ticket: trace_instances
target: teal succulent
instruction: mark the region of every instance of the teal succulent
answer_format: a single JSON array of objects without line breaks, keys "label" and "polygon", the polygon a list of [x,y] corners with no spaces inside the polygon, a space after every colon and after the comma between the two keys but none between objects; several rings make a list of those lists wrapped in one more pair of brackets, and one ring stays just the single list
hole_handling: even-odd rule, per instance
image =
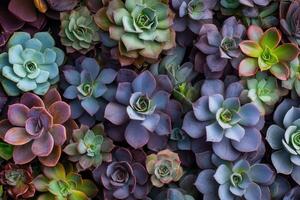
[{"label": "teal succulent", "polygon": [[60,14],[61,22],[61,30],[59,34],[61,37],[61,43],[65,46],[68,53],[72,53],[78,51],[84,54],[91,50],[98,41],[100,40],[99,29],[96,25],[90,12],[86,7],[81,7],[81,8],[74,10],[70,12],[64,12]]},{"label": "teal succulent", "polygon": [[44,95],[52,84],[56,83],[59,79],[59,72],[58,67],[64,62],[64,52],[55,46],[55,42],[51,35],[47,32],[41,32],[37,33],[31,38],[30,34],[25,32],[15,32],[10,39],[7,44],[8,51],[0,54],[0,69],[3,76],[1,82],[6,93],[10,96],[16,96],[23,92],[27,92],[32,91],[39,95]]},{"label": "teal succulent", "polygon": [[280,97],[287,95],[288,91],[287,90],[280,87],[275,77],[268,76],[266,73],[260,72],[261,73],[257,73],[256,77],[246,80],[246,88],[248,88],[244,90],[241,95],[243,99],[247,98],[255,104],[260,111],[262,115],[268,114],[272,112],[275,104],[282,98]]}]

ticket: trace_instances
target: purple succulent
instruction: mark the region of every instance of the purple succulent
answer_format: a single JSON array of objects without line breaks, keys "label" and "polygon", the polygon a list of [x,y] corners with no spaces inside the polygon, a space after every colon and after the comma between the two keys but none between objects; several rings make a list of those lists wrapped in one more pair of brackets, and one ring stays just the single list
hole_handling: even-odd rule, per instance
[{"label": "purple succulent", "polygon": [[[184,118],[182,128],[191,138],[199,138],[206,135],[206,141],[211,142],[214,153],[224,160],[234,161],[240,156],[241,152],[254,152],[258,150],[262,142],[260,132],[259,130],[263,121],[261,117],[258,109],[255,105],[250,103],[243,105],[241,105],[238,97],[240,93],[235,94],[237,89],[241,91],[241,86],[239,82],[234,82],[228,85],[225,95],[221,89],[225,87],[222,82],[218,80],[206,80],[202,86],[202,96],[197,101],[193,103],[193,110],[187,113]],[[227,152],[223,150],[227,148]]]},{"label": "purple succulent", "polygon": [[206,55],[206,62],[210,71],[213,72],[222,72],[225,68],[229,60],[234,69],[238,65],[242,55],[239,48],[239,44],[245,34],[245,27],[237,21],[235,17],[230,17],[224,21],[223,25],[221,30],[219,31],[216,25],[212,24],[207,24],[203,25],[199,33],[199,40],[195,45],[200,51]]},{"label": "purple succulent", "polygon": [[120,140],[123,136],[123,131],[126,140],[131,147],[138,148],[142,147],[149,142],[153,143],[156,147],[156,140],[164,141],[167,135],[171,133],[171,117],[165,112],[169,102],[170,91],[172,91],[172,84],[166,75],[161,75],[155,78],[149,71],[145,71],[137,76],[132,70],[120,70],[118,77],[119,82],[115,97],[116,101],[114,102],[109,102],[106,107],[104,117],[113,124],[112,128],[107,128],[108,136],[117,128],[120,135],[116,140]]},{"label": "purple succulent", "polygon": [[100,182],[103,186],[104,200],[127,199],[145,199],[150,190],[148,182],[148,176],[147,171],[144,165],[146,157],[146,154],[141,150],[133,150],[131,151],[125,148],[119,147],[113,154],[113,161],[110,163],[106,163],[97,168],[93,171],[93,175],[96,182]]},{"label": "purple succulent", "polygon": [[63,95],[65,98],[71,100],[70,104],[72,113],[71,117],[74,119],[77,119],[83,124],[90,126],[94,125],[96,120],[100,121],[103,119],[104,109],[107,101],[112,101],[115,92],[115,88],[112,84],[116,77],[117,73],[114,69],[110,68],[101,68],[95,59],[86,57],[79,57],[75,62],[75,66],[65,65],[63,71],[66,82],[66,84],[61,86],[65,89]]}]

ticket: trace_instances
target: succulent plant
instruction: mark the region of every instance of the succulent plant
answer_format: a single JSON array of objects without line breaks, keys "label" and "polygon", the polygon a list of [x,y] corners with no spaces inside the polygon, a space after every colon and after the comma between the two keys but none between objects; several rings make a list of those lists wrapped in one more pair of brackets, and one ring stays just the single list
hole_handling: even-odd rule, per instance
[{"label": "succulent plant", "polygon": [[300,108],[294,106],[297,104],[290,100],[286,99],[276,108],[274,114],[273,119],[275,123],[268,127],[266,139],[269,144],[274,151],[271,156],[272,163],[278,173],[289,175],[299,184],[300,182],[299,172],[300,170],[300,157],[299,150],[300,142],[299,144],[300,130],[300,125],[299,121],[300,115]]},{"label": "succulent plant", "polygon": [[101,8],[96,14],[94,18],[97,25],[105,32],[109,32],[109,37],[115,41],[118,46],[115,50],[121,65],[129,65],[133,63],[138,66],[144,61],[151,62],[156,61],[163,50],[168,50],[175,46],[175,33],[171,27],[173,22],[174,14],[168,6],[168,4],[161,0],[127,0],[124,2],[121,0],[113,0],[108,3],[108,6]]},{"label": "succulent plant", "polygon": [[2,75],[1,82],[6,93],[10,96],[16,96],[23,92],[27,92],[32,91],[39,95],[44,95],[52,84],[56,83],[59,79],[59,74],[58,67],[64,62],[64,52],[55,46],[55,42],[51,35],[47,32],[40,32],[35,34],[33,38],[27,32],[15,32],[9,40],[7,44],[8,51],[0,54],[0,67]]},{"label": "succulent plant", "polygon": [[146,167],[148,172],[151,176],[151,180],[152,184],[156,187],[161,187],[165,184],[168,184],[173,181],[177,181],[181,178],[183,174],[183,170],[181,166],[180,167],[181,162],[179,157],[178,154],[167,149],[161,151],[156,154],[151,154],[147,156],[146,163]]},{"label": "succulent plant", "polygon": [[79,174],[71,167],[65,168],[60,162],[54,167],[43,167],[43,174],[37,176],[33,181],[35,187],[37,191],[42,192],[42,194],[37,198],[40,200],[52,200],[56,199],[65,200],[81,200],[90,199],[96,196],[98,190],[95,184],[91,180],[87,179],[82,179],[81,175]]},{"label": "succulent plant", "polygon": [[70,12],[62,12],[60,16],[61,20],[61,30],[58,35],[60,35],[62,44],[65,46],[68,53],[72,53],[76,51],[80,52],[80,53],[84,54],[91,50],[100,40],[99,29],[96,25],[90,12],[86,7],[81,7]]},{"label": "succulent plant", "polygon": [[101,182],[104,188],[103,192],[104,194],[104,200],[117,199],[145,199],[146,195],[149,193],[148,176],[147,172],[144,166],[144,164],[146,157],[145,153],[141,150],[133,150],[131,151],[128,149],[120,147],[115,150],[113,154],[113,161],[109,163],[105,163],[93,171],[94,178],[97,182]]},{"label": "succulent plant", "polygon": [[[191,138],[199,138],[206,135],[206,141],[211,142],[214,153],[223,159],[233,161],[237,159],[241,152],[252,152],[258,150],[261,143],[261,136],[258,127],[261,122],[260,114],[259,111],[255,105],[251,103],[241,105],[238,96],[231,96],[230,93],[237,91],[236,82],[229,85],[226,93],[230,97],[223,96],[219,90],[222,85],[219,81],[207,81],[202,87],[202,96],[192,104],[193,110],[187,113],[184,118],[182,128]],[[204,92],[206,91],[211,92],[206,94]],[[227,148],[227,152],[223,150]]]},{"label": "succulent plant", "polygon": [[283,200],[291,200],[300,198],[300,187],[298,186],[296,186],[293,188],[284,195]]},{"label": "succulent plant", "polygon": [[289,65],[290,67],[290,75],[287,81],[282,81],[282,87],[288,89],[288,90],[292,90],[292,92],[296,93],[296,96],[300,96],[300,75],[299,71],[300,67],[300,57],[298,57],[291,61]]},{"label": "succulent plant", "polygon": [[28,163],[37,157],[44,166],[55,166],[60,158],[61,152],[61,145],[63,145],[66,140],[66,128],[64,124],[70,117],[71,112],[68,104],[62,101],[60,96],[56,89],[52,89],[45,95],[44,100],[32,93],[26,93],[21,96],[19,103],[15,103],[9,106],[8,111],[8,117],[0,122],[1,131],[1,137],[6,142],[14,146],[13,157],[15,164],[24,164]]},{"label": "succulent plant", "polygon": [[63,11],[67,11],[71,10],[75,8],[79,2],[79,0],[66,0],[62,2],[63,1],[57,0],[33,0],[33,2],[36,8],[42,13],[46,13],[48,17],[53,17],[53,11],[59,11],[59,12]]},{"label": "succulent plant", "polygon": [[0,172],[0,183],[11,198],[16,199],[28,199],[33,197],[35,193],[35,188],[33,182],[33,173],[32,169],[30,165],[16,165],[12,163],[6,163],[2,168]]},{"label": "succulent plant", "polygon": [[240,159],[234,163],[221,163],[218,165],[216,170],[212,169],[206,169],[200,172],[196,181],[195,185],[200,192],[204,195],[204,199],[238,199],[240,198],[248,200],[262,200],[271,198],[270,193],[268,186],[272,184],[275,178],[275,174],[269,166],[265,164],[260,163],[256,163],[251,166],[247,160]]},{"label": "succulent plant", "polygon": [[299,11],[300,13],[300,1],[298,0],[291,1],[287,0],[282,0],[284,1],[280,1],[279,13],[281,29],[282,29],[284,34],[287,35],[288,39],[292,42],[298,45],[300,45],[300,27],[299,22],[300,16]]},{"label": "succulent plant", "polygon": [[162,137],[171,133],[171,120],[169,115],[165,111],[169,102],[170,90],[172,90],[172,86],[170,81],[167,76],[161,76],[162,80],[160,83],[165,86],[160,86],[153,75],[149,71],[145,71],[137,76],[135,74],[132,81],[125,80],[121,82],[119,82],[115,97],[117,102],[109,102],[106,107],[104,117],[113,124],[120,127],[125,126],[125,129],[119,131],[124,134],[125,138],[128,144],[135,148],[139,148],[148,143],[151,138],[160,136]]},{"label": "succulent plant", "polygon": [[210,71],[214,72],[218,72],[223,71],[229,60],[233,66],[237,66],[239,60],[242,54],[241,53],[238,46],[243,37],[245,33],[245,27],[237,21],[235,17],[230,17],[224,21],[222,28],[219,32],[218,28],[213,24],[207,24],[203,25],[199,33],[199,38],[195,46],[202,52],[206,55],[206,62]]},{"label": "succulent plant", "polygon": [[174,200],[178,199],[183,200],[195,200],[194,197],[188,194],[186,194],[180,189],[182,188],[169,188],[165,190],[164,190],[152,199],[155,200]]},{"label": "succulent plant", "polygon": [[89,169],[87,168],[95,167],[95,168],[101,165],[103,161],[108,162],[112,162],[112,157],[111,152],[114,147],[113,141],[105,136],[104,128],[102,124],[97,124],[91,129],[84,125],[81,125],[80,129],[73,130],[72,139],[69,143],[64,149],[64,152],[69,156],[69,160],[73,162],[77,162],[76,166],[78,171]]},{"label": "succulent plant", "polygon": [[63,96],[67,99],[71,100],[70,107],[71,105],[71,117],[74,119],[78,119],[80,123],[90,126],[94,125],[96,120],[101,121],[103,120],[104,109],[105,107],[106,101],[112,101],[112,98],[115,94],[115,88],[110,84],[115,80],[117,73],[114,69],[110,68],[101,68],[95,59],[86,57],[79,57],[75,62],[75,66],[66,65],[63,69],[64,76],[66,83],[65,85],[61,84],[64,89]]},{"label": "succulent plant", "polygon": [[269,76],[265,73],[264,72],[260,72],[256,74],[255,78],[251,78],[246,80],[246,89],[243,91],[241,95],[243,99],[248,99],[256,105],[256,106],[259,110],[262,116],[263,115],[269,114],[272,112],[275,105],[281,98],[283,96],[287,95],[288,91],[284,89],[279,86],[277,81],[276,78]]},{"label": "succulent plant", "polygon": [[263,32],[261,28],[255,25],[253,25],[248,28],[247,33],[249,40],[245,40],[240,43],[240,47],[242,51],[247,57],[242,60],[239,66],[239,76],[250,76],[255,75],[258,70],[263,71],[269,70],[275,77],[281,80],[286,80],[289,78],[290,72],[287,62],[289,62],[296,58],[300,50],[294,44],[290,43],[285,43],[280,46],[281,38],[281,34],[277,28],[273,27]]}]

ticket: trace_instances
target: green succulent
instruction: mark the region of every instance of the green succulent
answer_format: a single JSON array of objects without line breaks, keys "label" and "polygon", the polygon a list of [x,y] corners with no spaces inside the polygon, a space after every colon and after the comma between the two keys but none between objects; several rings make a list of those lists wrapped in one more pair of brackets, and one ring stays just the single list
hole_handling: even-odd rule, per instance
[{"label": "green succulent", "polygon": [[61,30],[59,34],[61,37],[61,43],[65,46],[68,53],[72,53],[78,51],[84,54],[91,50],[94,46],[100,39],[99,33],[99,29],[96,25],[90,12],[86,7],[81,7],[77,9],[70,12],[62,12],[60,16],[61,20]]},{"label": "green succulent", "polygon": [[290,61],[290,76],[288,80],[284,81],[282,81],[282,87],[286,88],[286,89],[295,91],[298,96],[300,96],[300,57],[296,57],[291,63]]},{"label": "green succulent", "polygon": [[47,32],[41,32],[37,33],[31,38],[30,34],[25,32],[15,32],[11,37],[7,44],[8,51],[0,54],[0,68],[2,75],[1,82],[6,93],[10,96],[16,96],[23,92],[27,92],[32,91],[39,95],[44,95],[52,84],[56,83],[59,79],[59,72],[58,67],[64,62],[64,52],[60,49],[55,47],[55,42],[51,35]]},{"label": "green succulent", "polygon": [[69,155],[69,159],[74,162],[78,162],[76,166],[79,171],[87,169],[91,167],[97,167],[102,164],[102,161],[111,162],[112,158],[111,152],[114,147],[112,140],[106,137],[104,133],[104,128],[102,124],[98,124],[91,129],[84,125],[79,129],[74,130],[72,136],[72,141],[65,147],[64,152]]},{"label": "green succulent", "polygon": [[[118,59],[122,65],[128,65],[134,63],[137,65],[146,60],[150,62],[158,59],[161,52],[175,46],[175,33],[171,28],[174,16],[173,12],[169,9],[168,4],[160,0],[126,0],[125,3],[121,0],[113,0],[108,3],[108,6],[100,9],[96,14],[94,18],[96,23],[103,31],[108,32],[111,39],[115,40],[118,44]],[[104,45],[105,41],[103,41]]]},{"label": "green succulent", "polygon": [[266,73],[261,72],[257,74],[255,78],[248,79],[246,85],[247,85],[247,89],[242,92],[243,100],[247,96],[257,107],[260,111],[262,115],[268,114],[273,111],[274,105],[279,101],[281,97],[286,95],[288,91],[284,89],[279,86],[278,85],[276,78],[267,75]]},{"label": "green succulent", "polygon": [[33,181],[36,190],[43,193],[38,198],[38,200],[87,200],[93,198],[97,194],[98,190],[95,184],[90,180],[86,179],[82,179],[81,175],[75,172],[71,166],[69,168],[65,168],[62,164],[58,163],[55,167],[49,168],[51,167],[43,167],[43,175],[38,175]]}]

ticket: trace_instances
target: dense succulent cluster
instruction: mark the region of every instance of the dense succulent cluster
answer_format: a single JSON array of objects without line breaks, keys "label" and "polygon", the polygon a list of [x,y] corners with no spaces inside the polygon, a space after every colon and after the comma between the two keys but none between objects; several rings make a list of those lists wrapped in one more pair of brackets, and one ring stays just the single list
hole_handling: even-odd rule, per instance
[{"label": "dense succulent cluster", "polygon": [[260,200],[278,199],[289,200],[300,199],[300,0],[72,0],[0,0],[0,200],[21,199],[54,200]]}]

